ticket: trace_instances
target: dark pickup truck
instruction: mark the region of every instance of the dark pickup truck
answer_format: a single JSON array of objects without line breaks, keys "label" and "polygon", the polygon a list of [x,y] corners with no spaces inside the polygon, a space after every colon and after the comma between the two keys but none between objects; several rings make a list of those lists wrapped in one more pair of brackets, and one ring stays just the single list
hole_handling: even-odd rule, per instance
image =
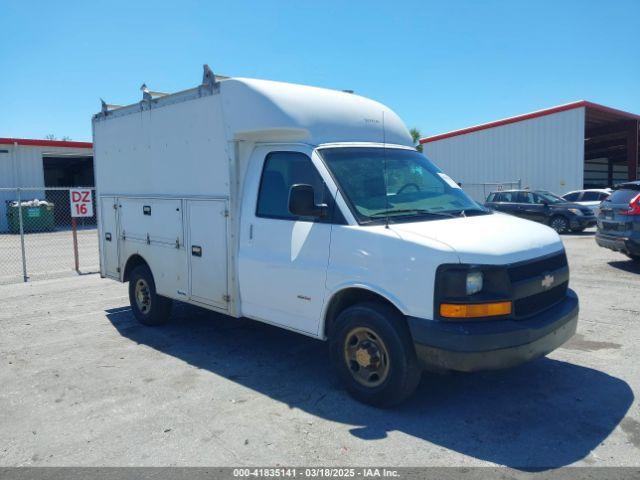
[{"label": "dark pickup truck", "polygon": [[547,191],[515,190],[493,192],[488,196],[485,206],[488,208],[538,222],[547,224],[559,233],[568,231],[579,232],[596,225],[596,217],[590,208],[569,202],[558,196]]}]

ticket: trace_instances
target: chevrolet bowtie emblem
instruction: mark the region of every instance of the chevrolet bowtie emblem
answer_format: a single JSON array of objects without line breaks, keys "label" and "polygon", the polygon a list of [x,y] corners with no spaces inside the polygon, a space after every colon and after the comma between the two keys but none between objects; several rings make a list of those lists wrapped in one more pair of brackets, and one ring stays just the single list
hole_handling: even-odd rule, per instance
[{"label": "chevrolet bowtie emblem", "polygon": [[554,276],[548,274],[546,275],[545,275],[541,282],[541,286],[545,289],[546,289],[550,288],[553,284],[555,280]]}]

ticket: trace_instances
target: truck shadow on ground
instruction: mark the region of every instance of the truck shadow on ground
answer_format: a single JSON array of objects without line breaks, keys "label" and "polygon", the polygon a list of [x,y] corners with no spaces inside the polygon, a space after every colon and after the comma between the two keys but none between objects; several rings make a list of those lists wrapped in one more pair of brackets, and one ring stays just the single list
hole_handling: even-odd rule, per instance
[{"label": "truck shadow on ground", "polygon": [[528,471],[564,466],[587,457],[591,451],[604,441],[625,416],[634,398],[632,391],[624,381],[593,369],[545,358],[511,370],[470,374],[425,375],[414,397],[405,404],[388,411],[362,405],[351,399],[341,388],[327,363],[327,344],[254,321],[233,319],[187,305],[177,305],[171,323],[162,327],[151,328],[138,325],[128,307],[107,311],[107,317],[122,336],[177,358],[201,369],[226,378],[260,393],[321,418],[347,425],[351,434],[365,441],[384,438],[392,431],[399,431],[475,458]]},{"label": "truck shadow on ground", "polygon": [[628,260],[623,260],[609,261],[608,264],[613,267],[618,269],[624,271],[631,273],[640,274],[640,262],[634,261],[630,259]]}]

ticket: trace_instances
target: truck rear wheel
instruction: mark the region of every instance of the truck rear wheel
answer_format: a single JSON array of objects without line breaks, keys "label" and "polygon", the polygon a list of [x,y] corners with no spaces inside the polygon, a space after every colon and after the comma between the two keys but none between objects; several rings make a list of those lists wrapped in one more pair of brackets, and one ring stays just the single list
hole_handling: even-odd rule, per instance
[{"label": "truck rear wheel", "polygon": [[336,326],[330,340],[330,351],[333,363],[341,380],[350,394],[359,401],[379,407],[388,407],[402,402],[412,394],[420,381],[421,371],[417,360],[410,333],[402,316],[391,307],[381,304],[367,302],[358,304],[348,308],[341,312],[336,320]]},{"label": "truck rear wheel", "polygon": [[132,311],[137,320],[144,325],[155,326],[165,324],[169,320],[172,304],[172,300],[161,296],[156,293],[155,283],[150,269],[145,265],[138,265],[131,273],[129,280],[129,295]]}]

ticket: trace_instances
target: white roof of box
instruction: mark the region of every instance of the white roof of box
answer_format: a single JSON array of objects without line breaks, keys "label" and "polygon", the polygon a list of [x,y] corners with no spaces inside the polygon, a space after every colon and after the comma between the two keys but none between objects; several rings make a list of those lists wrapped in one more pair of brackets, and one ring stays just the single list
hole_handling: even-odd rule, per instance
[{"label": "white roof of box", "polygon": [[172,94],[153,97],[144,85],[142,102],[112,110],[103,102],[103,111],[94,116],[94,122],[161,107],[168,104],[194,99],[201,96],[221,94],[222,112],[229,139],[260,141],[297,141],[315,145],[339,142],[374,142],[413,146],[413,141],[404,123],[391,109],[380,103],[352,93],[289,83],[243,78],[215,77],[206,66],[203,84],[195,88]]}]

